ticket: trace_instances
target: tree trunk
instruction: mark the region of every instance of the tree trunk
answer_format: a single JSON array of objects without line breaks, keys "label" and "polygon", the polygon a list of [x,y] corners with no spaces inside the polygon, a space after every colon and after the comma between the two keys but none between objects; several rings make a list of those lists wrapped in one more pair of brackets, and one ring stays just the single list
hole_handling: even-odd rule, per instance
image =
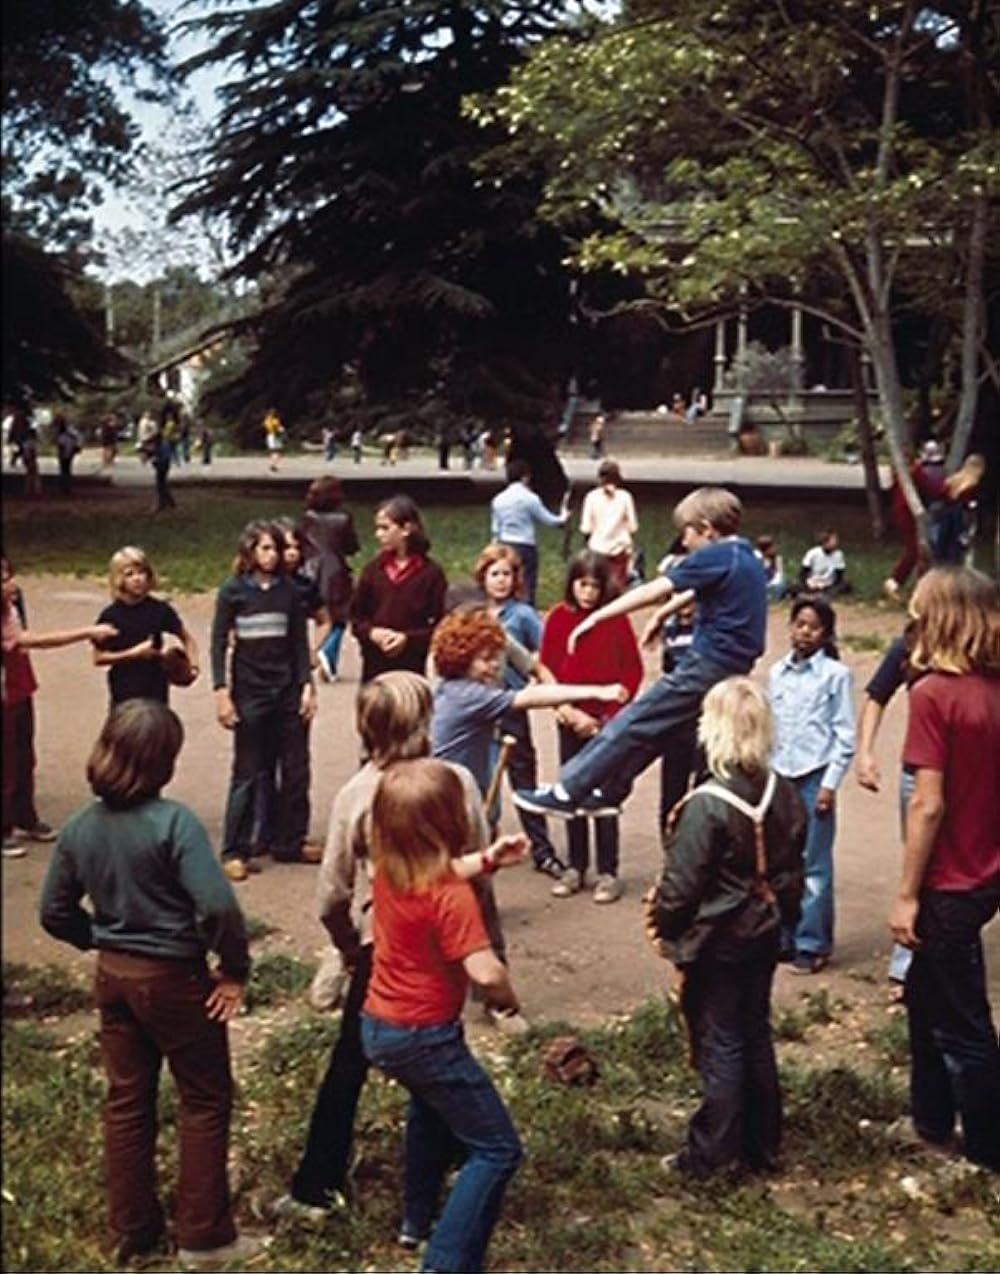
[{"label": "tree trunk", "polygon": [[986,192],[981,190],[974,198],[972,222],[969,239],[969,252],[963,302],[961,343],[961,393],[955,425],[947,457],[947,469],[949,473],[957,469],[963,460],[974,425],[979,391],[979,347],[984,315],[983,281],[988,215]]},{"label": "tree trunk", "polygon": [[885,532],[878,467],[866,388],[864,382],[860,352],[856,346],[851,346],[849,354],[852,385],[854,395],[860,447],[864,474],[865,490],[873,538],[881,542]]}]

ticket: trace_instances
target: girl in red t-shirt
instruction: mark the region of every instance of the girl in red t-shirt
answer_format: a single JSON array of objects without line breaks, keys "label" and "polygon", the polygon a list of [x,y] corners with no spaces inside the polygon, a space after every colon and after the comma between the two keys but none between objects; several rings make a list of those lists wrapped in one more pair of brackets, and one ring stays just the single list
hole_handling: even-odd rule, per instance
[{"label": "girl in red t-shirt", "polygon": [[[624,616],[615,617],[583,636],[569,652],[569,637],[587,615],[604,605],[612,594],[611,568],[607,557],[587,549],[573,557],[568,567],[564,599],[546,615],[540,653],[541,663],[552,672],[558,682],[570,684],[623,684],[630,699],[634,697],[642,680],[642,663],[632,626]],[[564,705],[556,710],[561,764],[573,757],[623,705],[589,700],[581,705]],[[619,820],[614,816],[596,818],[596,879],[593,901],[604,904],[615,902],[623,893],[619,875]],[[587,818],[571,818],[566,825],[569,868],[551,888],[555,897],[569,897],[583,889],[589,858]]]},{"label": "girl in red t-shirt", "polygon": [[[464,1042],[461,1015],[469,980],[481,988],[495,1008],[514,1012],[519,1006],[507,970],[492,951],[472,886],[452,873],[451,861],[467,844],[468,830],[462,786],[456,771],[441,761],[426,758],[396,762],[384,771],[372,807],[374,966],[362,1016],[362,1042],[368,1059],[410,1090],[410,1105],[406,1127],[404,1213],[400,1242],[413,1249],[430,1233],[423,1268],[444,1271],[481,1271],[505,1190],[522,1157],[519,1139],[499,1094]],[[461,1150],[466,1156],[434,1230],[430,1234],[444,1177]],[[522,838],[506,837],[484,853],[494,864],[514,839],[523,853]]]}]

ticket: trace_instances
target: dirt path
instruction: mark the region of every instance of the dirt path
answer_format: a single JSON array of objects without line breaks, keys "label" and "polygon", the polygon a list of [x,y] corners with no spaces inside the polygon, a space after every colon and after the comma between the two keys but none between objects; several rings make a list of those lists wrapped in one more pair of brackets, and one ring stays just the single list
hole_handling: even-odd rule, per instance
[{"label": "dirt path", "polygon": [[[507,931],[512,969],[528,1015],[535,1019],[566,1019],[585,1025],[625,1011],[663,989],[665,966],[649,951],[641,935],[640,896],[659,869],[660,850],[654,830],[659,778],[653,769],[641,777],[622,817],[624,900],[611,907],[594,906],[587,894],[563,901],[551,898],[545,879],[526,868],[500,874],[497,887]],[[880,1014],[886,1001],[885,966],[889,946],[885,917],[897,876],[899,860],[895,762],[900,750],[906,706],[901,696],[888,710],[879,749],[886,783],[880,796],[863,792],[849,775],[840,801],[837,849],[837,953],[832,968],[813,978],[797,978],[782,969],[777,978],[777,999],[788,1000],[819,988]],[[37,698],[38,793],[41,816],[56,825],[90,797],[82,768],[105,709],[105,677],[90,665],[89,653],[78,647],[33,655],[40,686]],[[230,737],[216,725],[207,675],[194,687],[173,694],[188,735],[170,794],[194,807],[218,844],[231,757]],[[345,642],[344,681],[320,687],[320,712],[313,730],[313,835],[322,840],[331,798],[357,765],[357,748],[352,719],[359,664],[353,643]],[[325,937],[313,913],[314,868],[268,863],[263,873],[237,888],[245,911],[279,928],[266,946],[313,960]],[[38,845],[24,859],[3,862],[3,955],[6,960],[34,963],[67,963],[84,970],[92,959],[50,939],[37,924],[35,906],[51,847]],[[32,628],[43,630],[91,622],[107,596],[99,581],[23,578]],[[841,626],[845,636],[895,633],[900,616],[873,608],[844,607]],[[211,596],[174,599],[207,658]],[[555,732],[545,713],[534,715],[544,777],[554,774]],[[987,935],[994,1006],[1000,1002],[1000,925]],[[786,646],[784,615],[774,613],[767,656],[759,666],[760,676]],[[857,698],[879,655],[847,651],[844,658],[854,671]],[[508,807],[503,827],[516,827]],[[553,837],[561,847],[562,831],[556,826]]]}]

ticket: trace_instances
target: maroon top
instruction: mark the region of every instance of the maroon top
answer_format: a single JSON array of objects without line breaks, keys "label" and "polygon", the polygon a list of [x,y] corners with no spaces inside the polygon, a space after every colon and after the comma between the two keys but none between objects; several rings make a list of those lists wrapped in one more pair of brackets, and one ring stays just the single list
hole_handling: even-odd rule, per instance
[{"label": "maroon top", "polygon": [[[360,576],[351,607],[352,630],[360,645],[363,659],[362,682],[383,672],[400,669],[424,674],[433,629],[443,614],[447,584],[443,571],[432,559],[424,559],[419,569],[396,582],[389,579],[380,556],[365,566]],[[401,652],[389,657],[370,641],[372,627],[386,627],[406,633],[407,641]]]}]

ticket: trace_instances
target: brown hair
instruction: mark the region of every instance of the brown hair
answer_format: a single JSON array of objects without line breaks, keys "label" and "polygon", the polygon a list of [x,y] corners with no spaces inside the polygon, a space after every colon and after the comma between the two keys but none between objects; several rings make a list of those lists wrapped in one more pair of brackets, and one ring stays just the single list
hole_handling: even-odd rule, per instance
[{"label": "brown hair", "polygon": [[973,672],[1000,673],[1000,584],[972,568],[933,568],[921,578],[910,600],[909,611],[915,622],[909,665],[914,671],[935,671],[960,674]]},{"label": "brown hair", "polygon": [[599,466],[597,472],[598,481],[603,484],[607,483],[617,486],[622,485],[622,477],[619,465],[616,461],[609,459],[605,459]]},{"label": "brown hair", "polygon": [[742,503],[736,495],[725,488],[706,486],[692,491],[676,505],[673,516],[675,524],[681,531],[687,525],[697,526],[704,522],[723,535],[735,534],[741,525],[742,517]]},{"label": "brown hair", "polygon": [[442,761],[430,758],[395,761],[385,769],[374,797],[371,817],[373,862],[396,892],[417,892],[425,890],[450,872],[452,856],[462,853],[469,839],[469,827],[463,788],[457,772]]},{"label": "brown hair", "polygon": [[132,699],[118,705],[109,714],[88,761],[86,775],[93,792],[110,806],[122,808],[136,805],[156,795],[171,779],[184,736],[183,726],[175,713],[160,701],[145,699]]},{"label": "brown hair", "polygon": [[505,562],[511,566],[513,574],[512,598],[524,598],[523,566],[520,555],[517,550],[505,544],[491,543],[482,550],[474,566],[473,576],[481,589],[485,589],[485,576],[489,567],[498,562]]},{"label": "brown hair", "polygon": [[323,476],[312,481],[307,490],[305,500],[306,508],[318,512],[331,512],[339,508],[343,499],[343,492],[341,483],[337,478],[330,476]]},{"label": "brown hair", "polygon": [[248,523],[241,533],[236,556],[231,570],[234,575],[250,574],[256,569],[255,554],[256,547],[263,536],[268,534],[273,540],[278,554],[277,573],[283,571],[284,534],[277,522],[270,520],[255,520]]},{"label": "brown hair", "polygon": [[377,767],[384,767],[396,761],[424,756],[430,752],[429,728],[432,710],[432,696],[429,682],[417,673],[401,670],[395,670],[378,675],[361,687],[356,704],[356,723],[364,747]]},{"label": "brown hair", "polygon": [[475,657],[498,654],[505,649],[506,639],[502,626],[484,607],[466,605],[458,608],[441,620],[435,629],[431,641],[430,652],[439,675],[447,679],[465,677]]},{"label": "brown hair", "polygon": [[376,509],[376,515],[382,513],[391,521],[399,526],[408,527],[407,536],[407,554],[424,555],[429,551],[431,545],[418,507],[410,496],[403,494],[397,494],[381,502]]}]

